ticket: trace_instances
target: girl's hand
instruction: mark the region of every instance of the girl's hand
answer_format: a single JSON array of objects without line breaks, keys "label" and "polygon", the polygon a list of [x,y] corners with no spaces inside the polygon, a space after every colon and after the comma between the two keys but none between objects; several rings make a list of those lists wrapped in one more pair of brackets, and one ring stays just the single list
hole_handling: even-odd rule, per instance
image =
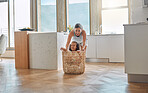
[{"label": "girl's hand", "polygon": [[81,51],[79,50],[77,52],[80,56]]},{"label": "girl's hand", "polygon": [[62,47],[61,46],[60,50],[65,51],[67,51],[67,49],[66,49]]},{"label": "girl's hand", "polygon": [[78,50],[77,53],[80,53],[80,50]]}]

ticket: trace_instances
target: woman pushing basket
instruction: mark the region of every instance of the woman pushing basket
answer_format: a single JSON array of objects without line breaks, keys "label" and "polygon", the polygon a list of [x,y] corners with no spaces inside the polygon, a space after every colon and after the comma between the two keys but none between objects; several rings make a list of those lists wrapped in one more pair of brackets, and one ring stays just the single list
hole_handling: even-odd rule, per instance
[{"label": "woman pushing basket", "polygon": [[[85,69],[85,56],[86,58],[85,54],[87,46],[86,41],[87,41],[86,38],[86,33],[81,24],[77,23],[75,26],[75,28],[69,33],[67,42],[66,47],[67,48],[62,48],[60,49],[64,51],[62,52],[63,60],[63,69],[65,73],[70,74],[80,74],[84,73]],[[72,38],[72,42],[71,45],[70,43],[71,41]],[[70,51],[66,51],[68,50],[68,46]],[[82,50],[78,52],[77,51],[77,50]],[[69,43],[70,45],[69,47]]]},{"label": "woman pushing basket", "polygon": [[69,33],[67,41],[66,48],[61,48],[61,50],[67,51],[70,43],[72,38],[72,41],[74,41],[78,43],[82,51],[86,51],[87,45],[86,33],[84,29],[83,31],[83,28],[81,24],[79,23],[77,23],[72,31]]}]

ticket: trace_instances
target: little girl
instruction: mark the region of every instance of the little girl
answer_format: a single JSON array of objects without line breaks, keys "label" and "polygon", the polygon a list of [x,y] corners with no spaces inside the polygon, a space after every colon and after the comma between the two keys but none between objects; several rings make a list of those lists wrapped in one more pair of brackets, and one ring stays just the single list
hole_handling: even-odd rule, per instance
[{"label": "little girl", "polygon": [[[79,50],[79,45],[76,41],[72,41],[72,42],[69,47],[70,52],[71,51],[75,51]],[[61,48],[61,50],[66,51],[66,49],[65,48]]]}]

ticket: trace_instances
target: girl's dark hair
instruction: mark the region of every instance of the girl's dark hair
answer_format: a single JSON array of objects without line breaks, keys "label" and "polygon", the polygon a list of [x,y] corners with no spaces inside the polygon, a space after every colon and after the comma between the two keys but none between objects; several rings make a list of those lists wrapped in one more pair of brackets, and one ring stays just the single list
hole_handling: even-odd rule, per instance
[{"label": "girl's dark hair", "polygon": [[[74,43],[76,43],[76,51],[79,50],[79,44],[75,41],[71,42]],[[71,45],[70,43],[69,50],[72,51],[71,49]]]},{"label": "girl's dark hair", "polygon": [[83,27],[80,23],[76,23],[78,24],[75,24],[75,28],[78,28],[83,29]]}]

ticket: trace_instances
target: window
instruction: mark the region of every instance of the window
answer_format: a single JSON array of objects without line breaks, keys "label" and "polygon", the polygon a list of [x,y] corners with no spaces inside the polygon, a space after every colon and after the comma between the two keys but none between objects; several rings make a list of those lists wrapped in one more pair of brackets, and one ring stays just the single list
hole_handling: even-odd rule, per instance
[{"label": "window", "polygon": [[57,32],[57,28],[56,23],[57,25],[56,18],[56,0],[41,0],[41,31],[44,32]]},{"label": "window", "polygon": [[[5,34],[8,38],[8,2],[0,2],[0,13],[1,11],[0,18],[0,35],[3,34]],[[8,40],[7,42],[7,47],[8,45]]]},{"label": "window", "polygon": [[10,6],[9,10],[10,8],[9,15],[10,29],[9,39],[10,39],[9,43],[9,47],[14,47],[14,36],[15,26],[14,28],[15,24],[14,21],[15,23],[14,18],[14,0],[10,0],[9,3],[9,8]]},{"label": "window", "polygon": [[15,31],[16,31],[21,28],[30,27],[30,0],[15,0]]},{"label": "window", "polygon": [[5,34],[7,37],[7,47],[10,48],[14,48],[14,31],[18,31],[18,29],[26,27],[30,27],[30,0],[5,0],[5,2],[0,2],[0,13],[1,11],[0,18],[0,34]]},{"label": "window", "polygon": [[102,16],[100,20],[103,20],[99,23],[102,23],[102,34],[124,34],[124,29],[123,24],[127,24],[129,23],[128,16],[129,16],[128,13],[128,0],[102,0],[102,10],[100,12],[102,13],[100,13],[101,15],[99,16]]},{"label": "window", "polygon": [[89,18],[90,20],[89,16],[90,18],[89,13],[90,15],[89,10],[89,0],[69,0],[68,8],[69,12],[68,10],[67,15],[70,17],[67,19],[68,23],[67,21],[68,24],[66,25],[72,25],[70,26],[74,27],[76,23],[81,23],[83,27],[84,30],[86,31],[87,35],[90,34],[90,22]]}]

